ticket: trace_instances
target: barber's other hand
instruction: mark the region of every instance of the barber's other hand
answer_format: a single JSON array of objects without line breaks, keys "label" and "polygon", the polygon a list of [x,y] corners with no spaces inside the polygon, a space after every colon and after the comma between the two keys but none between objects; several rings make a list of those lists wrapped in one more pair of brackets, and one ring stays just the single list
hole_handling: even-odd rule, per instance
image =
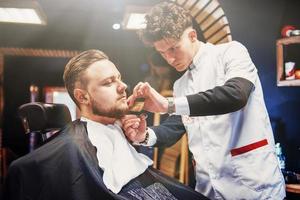
[{"label": "barber's other hand", "polygon": [[149,83],[145,82],[140,82],[134,87],[133,92],[133,93],[128,99],[128,103],[129,107],[133,106],[134,103],[137,98],[144,98],[145,100],[143,109],[148,111],[151,112],[155,112],[166,113],[168,109],[168,103],[167,99],[158,93],[155,89],[151,87]]},{"label": "barber's other hand", "polygon": [[144,141],[146,136],[146,130],[147,126],[146,119],[146,115],[143,115],[143,114],[139,116],[133,115],[125,115],[125,116],[121,118],[122,126],[124,133],[129,140],[133,142],[139,143]]}]

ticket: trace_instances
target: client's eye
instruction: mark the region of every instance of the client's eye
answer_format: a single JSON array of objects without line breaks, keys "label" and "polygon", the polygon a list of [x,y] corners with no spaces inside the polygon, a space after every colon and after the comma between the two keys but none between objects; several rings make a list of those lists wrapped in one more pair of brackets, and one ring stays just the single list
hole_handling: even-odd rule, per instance
[{"label": "client's eye", "polygon": [[113,82],[114,81],[110,79],[104,82],[105,87],[106,86],[108,86],[112,84]]}]

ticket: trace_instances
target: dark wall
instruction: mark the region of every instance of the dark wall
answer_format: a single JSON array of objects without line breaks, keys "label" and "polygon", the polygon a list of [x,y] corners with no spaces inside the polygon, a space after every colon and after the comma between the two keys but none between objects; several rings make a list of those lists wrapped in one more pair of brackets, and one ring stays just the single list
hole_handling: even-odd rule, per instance
[{"label": "dark wall", "polygon": [[[258,70],[264,92],[265,102],[271,118],[274,130],[274,134],[276,141],[282,143],[283,149],[286,154],[287,160],[287,169],[300,171],[300,86],[296,87],[276,87],[276,40],[281,37],[280,33],[281,29],[284,25],[293,25],[300,29],[300,1],[294,0],[244,0],[240,1],[236,0],[219,0],[220,3],[228,19],[234,40],[240,41],[246,46]],[[293,52],[293,55],[300,59],[300,51]],[[299,70],[300,68],[300,63],[297,63]]]},{"label": "dark wall", "polygon": [[25,135],[23,128],[17,114],[17,110],[20,105],[30,102],[30,95],[29,88],[31,84],[37,85],[40,89],[39,101],[44,101],[42,88],[45,86],[63,86],[63,82],[62,78],[63,72],[63,67],[68,60],[64,58],[48,58],[26,57],[22,57],[6,56],[4,66],[4,99],[5,107],[4,105],[3,130],[4,133],[3,138],[3,142],[4,146],[8,146],[12,151],[18,155],[22,155],[28,152],[28,146],[29,140],[28,135]]}]

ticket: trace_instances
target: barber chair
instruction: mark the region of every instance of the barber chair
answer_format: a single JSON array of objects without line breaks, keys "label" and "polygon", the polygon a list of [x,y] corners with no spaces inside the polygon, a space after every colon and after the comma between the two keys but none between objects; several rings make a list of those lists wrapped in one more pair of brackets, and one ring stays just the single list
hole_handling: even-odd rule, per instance
[{"label": "barber chair", "polygon": [[[30,103],[20,107],[19,112],[23,122],[26,132],[38,132],[44,134],[50,131],[58,132],[55,135],[49,138],[44,137],[46,141],[44,144],[30,153],[16,160],[10,165],[4,189],[4,199],[9,200],[21,200],[25,199],[38,200],[36,199],[50,200],[54,199],[59,200],[71,199],[76,200],[82,199],[86,200],[103,199],[108,200],[112,199],[123,200],[147,199],[151,200],[162,199],[178,200],[183,199],[194,199],[201,200],[207,198],[173,179],[164,175],[155,169],[149,168],[138,178],[131,180],[122,190],[118,195],[107,189],[102,178],[103,171],[98,165],[95,147],[90,142],[86,128],[86,123],[79,120],[76,120],[70,123],[70,114],[66,106],[59,104]],[[172,194],[176,197],[171,198]]]},{"label": "barber chair", "polygon": [[[30,149],[34,149],[39,146],[56,133],[63,127],[68,123],[71,122],[71,116],[69,110],[67,106],[63,104],[53,104],[47,103],[35,102],[33,103],[29,103],[21,105],[18,110],[19,117],[20,117],[26,134],[31,134]],[[42,141],[41,144],[37,141]]]}]

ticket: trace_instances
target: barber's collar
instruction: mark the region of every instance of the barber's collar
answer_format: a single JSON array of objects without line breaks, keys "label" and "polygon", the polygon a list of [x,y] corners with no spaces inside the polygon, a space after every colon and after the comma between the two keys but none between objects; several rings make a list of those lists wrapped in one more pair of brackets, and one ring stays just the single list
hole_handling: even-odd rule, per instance
[{"label": "barber's collar", "polygon": [[200,41],[199,42],[199,48],[197,52],[194,57],[192,62],[188,68],[188,69],[192,71],[193,70],[196,68],[197,68],[197,67],[200,62],[202,55],[204,51],[205,45],[206,44]]},{"label": "barber's collar", "polygon": [[192,63],[191,63],[188,68],[188,70],[193,71],[191,70],[195,69],[196,66]]}]

